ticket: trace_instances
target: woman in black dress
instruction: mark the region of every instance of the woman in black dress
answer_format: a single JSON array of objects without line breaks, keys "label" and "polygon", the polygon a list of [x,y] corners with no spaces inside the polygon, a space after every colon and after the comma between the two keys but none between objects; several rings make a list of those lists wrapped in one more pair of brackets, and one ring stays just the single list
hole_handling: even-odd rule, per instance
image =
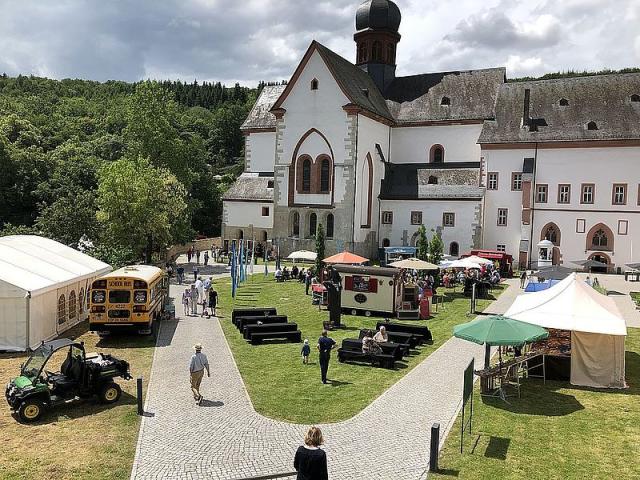
[{"label": "woman in black dress", "polygon": [[304,445],[299,447],[295,455],[294,462],[294,467],[297,472],[297,480],[328,480],[327,460],[326,453],[320,447],[324,442],[321,430],[314,426],[310,428],[305,436]]}]

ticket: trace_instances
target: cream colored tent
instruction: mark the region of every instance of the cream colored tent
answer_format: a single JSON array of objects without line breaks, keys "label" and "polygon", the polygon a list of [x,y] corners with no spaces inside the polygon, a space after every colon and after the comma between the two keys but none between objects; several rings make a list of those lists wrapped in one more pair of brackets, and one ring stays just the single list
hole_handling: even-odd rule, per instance
[{"label": "cream colored tent", "polygon": [[575,385],[611,388],[625,388],[625,349],[624,344],[627,331],[625,321],[613,300],[601,294],[585,283],[577,279],[576,274],[572,274],[564,280],[544,291],[520,295],[505,314],[507,317],[548,328],[571,331],[571,383]]},{"label": "cream colored tent", "polygon": [[93,279],[111,270],[110,266],[78,251],[52,240],[37,236],[18,235],[0,237],[0,350],[21,351],[37,346],[40,342],[52,339],[87,318],[88,310],[86,298],[89,287]]}]

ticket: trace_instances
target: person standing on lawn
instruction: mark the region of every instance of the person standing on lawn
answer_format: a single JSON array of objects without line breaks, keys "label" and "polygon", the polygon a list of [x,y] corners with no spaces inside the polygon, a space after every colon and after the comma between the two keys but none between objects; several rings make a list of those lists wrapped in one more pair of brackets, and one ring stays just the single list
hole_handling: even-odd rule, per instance
[{"label": "person standing on lawn", "polygon": [[308,364],[309,362],[310,348],[308,339],[305,339],[302,347],[301,352],[303,363],[304,364]]},{"label": "person standing on lawn", "polygon": [[327,330],[323,330],[322,335],[318,341],[317,348],[319,352],[319,360],[321,372],[321,379],[323,384],[328,384],[327,378],[327,374],[329,363],[331,350],[335,347],[336,342],[328,336]]},{"label": "person standing on lawn", "polygon": [[195,354],[191,357],[189,369],[190,369],[190,380],[191,388],[196,404],[200,405],[204,397],[200,393],[200,387],[202,379],[206,370],[208,378],[210,376],[210,372],[208,360],[205,354],[202,353],[202,345],[198,343],[194,345]]},{"label": "person standing on lawn", "polygon": [[294,467],[297,472],[297,480],[328,480],[328,476],[327,457],[325,451],[319,448],[324,442],[321,430],[317,427],[311,426],[305,436],[304,445],[299,447],[295,454],[294,461]]},{"label": "person standing on lawn", "polygon": [[214,284],[212,284],[208,294],[209,306],[211,310],[211,315],[215,317],[216,315],[216,311],[218,294],[213,285]]}]

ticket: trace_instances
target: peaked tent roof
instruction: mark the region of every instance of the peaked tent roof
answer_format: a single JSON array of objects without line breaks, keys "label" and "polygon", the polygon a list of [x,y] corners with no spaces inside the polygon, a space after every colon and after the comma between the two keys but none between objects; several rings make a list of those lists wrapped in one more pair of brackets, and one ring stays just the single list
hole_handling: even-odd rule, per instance
[{"label": "peaked tent roof", "polygon": [[366,72],[315,40],[311,44],[293,75],[291,80],[273,106],[272,110],[280,109],[282,104],[292,89],[314,51],[318,51],[320,55],[345,95],[351,102],[365,110],[393,122],[393,117],[388,109],[386,101],[370,76]]},{"label": "peaked tent roof", "polygon": [[26,235],[0,236],[0,281],[25,291],[43,293],[51,289],[83,279],[103,274],[111,270],[109,265],[67,246],[50,239],[38,236]]},{"label": "peaked tent roof", "polygon": [[323,259],[323,263],[334,264],[349,264],[347,265],[356,264],[361,264],[369,261],[369,259],[360,256],[347,251],[342,252],[334,255]]},{"label": "peaked tent roof", "polygon": [[623,336],[627,334],[626,324],[615,303],[612,299],[599,293],[584,282],[577,279],[576,273],[544,291],[519,295],[504,315],[508,317],[547,328],[592,333]]}]

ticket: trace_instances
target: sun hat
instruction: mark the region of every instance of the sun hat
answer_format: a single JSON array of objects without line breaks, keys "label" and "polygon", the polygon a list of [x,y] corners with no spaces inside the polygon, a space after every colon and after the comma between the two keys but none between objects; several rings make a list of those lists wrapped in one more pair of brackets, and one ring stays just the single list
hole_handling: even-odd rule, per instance
[{"label": "sun hat", "polygon": [[198,343],[197,343],[192,347],[196,350],[202,350],[202,344]]}]

